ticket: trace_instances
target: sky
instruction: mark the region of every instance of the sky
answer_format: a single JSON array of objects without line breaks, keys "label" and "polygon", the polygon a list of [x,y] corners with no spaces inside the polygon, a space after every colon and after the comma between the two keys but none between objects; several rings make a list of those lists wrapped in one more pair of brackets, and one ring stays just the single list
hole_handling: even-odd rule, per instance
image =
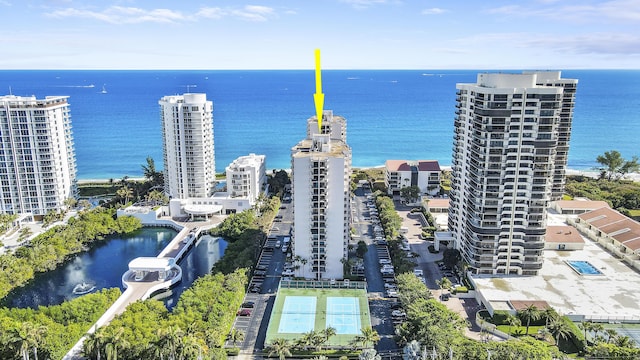
[{"label": "sky", "polygon": [[153,0],[0,0],[0,69],[314,69],[314,49],[321,49],[322,69],[640,69],[640,0],[528,0],[217,0],[195,0],[177,1]]}]

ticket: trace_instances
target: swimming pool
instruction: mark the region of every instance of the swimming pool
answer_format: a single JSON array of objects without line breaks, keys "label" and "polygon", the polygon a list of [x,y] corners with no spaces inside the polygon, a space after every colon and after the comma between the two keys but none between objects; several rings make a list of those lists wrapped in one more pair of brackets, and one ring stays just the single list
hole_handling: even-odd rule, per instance
[{"label": "swimming pool", "polygon": [[579,274],[582,275],[602,275],[602,271],[601,273],[597,268],[587,261],[566,261],[567,264],[575,271]]}]

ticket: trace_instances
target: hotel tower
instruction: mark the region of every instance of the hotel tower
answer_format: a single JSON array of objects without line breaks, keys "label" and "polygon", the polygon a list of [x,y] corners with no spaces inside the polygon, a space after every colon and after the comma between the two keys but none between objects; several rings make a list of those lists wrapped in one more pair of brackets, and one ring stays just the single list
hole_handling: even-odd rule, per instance
[{"label": "hotel tower", "polygon": [[350,199],[351,149],[346,143],[346,120],[342,117],[333,115],[331,111],[324,111],[322,126],[319,132],[317,117],[310,118],[307,123],[307,137],[292,148],[292,187],[294,215],[292,251],[294,255],[307,260],[296,271],[296,276],[317,279],[340,279],[344,277],[342,259],[347,257],[347,249],[350,236],[350,213],[349,209]]},{"label": "hotel tower", "polygon": [[64,200],[77,197],[76,170],[76,163],[68,96],[48,96],[43,99],[8,95],[0,97],[0,212],[13,214],[30,213],[38,218],[51,210],[58,210],[64,206]]},{"label": "hotel tower", "polygon": [[453,234],[456,246],[474,274],[490,274],[535,275],[541,267],[546,227],[546,212],[550,201],[559,198],[563,191],[574,99],[577,79],[560,79],[560,72],[529,72],[521,74],[479,74],[475,84],[458,84],[453,149],[451,199],[449,213],[449,229]]},{"label": "hotel tower", "polygon": [[213,134],[213,103],[206,100],[206,94],[192,93],[187,93],[183,95],[166,96],[159,100],[162,124],[165,191],[171,198],[202,198],[211,196],[215,186],[214,139]]}]

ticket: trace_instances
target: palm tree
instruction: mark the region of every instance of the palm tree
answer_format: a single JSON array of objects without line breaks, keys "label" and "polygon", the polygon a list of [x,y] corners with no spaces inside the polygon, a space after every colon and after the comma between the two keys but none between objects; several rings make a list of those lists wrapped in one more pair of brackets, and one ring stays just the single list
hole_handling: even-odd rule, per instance
[{"label": "palm tree", "polygon": [[233,328],[230,333],[228,337],[234,347],[235,347],[237,342],[244,341],[245,335],[246,334],[242,331],[237,329],[238,328]]},{"label": "palm tree", "polygon": [[142,165],[141,167],[143,171],[144,177],[152,183],[151,187],[155,186],[160,185],[163,181],[161,172],[156,171],[154,159],[150,156],[147,156],[146,161],[147,165]]},{"label": "palm tree", "polygon": [[607,336],[607,343],[610,343],[616,339],[618,335],[615,329],[605,329],[605,332]]},{"label": "palm tree", "polygon": [[114,333],[110,335],[108,341],[105,346],[105,351],[107,360],[118,360],[118,350],[127,348],[130,345],[126,339],[124,339],[124,327],[119,327]]},{"label": "palm tree", "polygon": [[601,341],[603,338],[599,333],[604,331],[604,327],[602,324],[598,323],[593,323],[592,326],[591,330],[594,332],[594,342],[596,342],[600,339]]},{"label": "palm tree", "polygon": [[204,346],[205,348],[204,344],[201,339],[197,337],[194,333],[189,333],[181,338],[180,355],[180,359],[197,359],[200,354],[201,356]]},{"label": "palm tree", "polygon": [[34,359],[38,360],[38,345],[44,340],[44,336],[47,331],[47,327],[43,325],[38,324],[34,324],[26,322],[22,325],[26,327],[25,331],[29,339],[29,345],[30,345],[34,355]]},{"label": "palm tree", "polygon": [[177,326],[168,326],[163,328],[159,328],[157,331],[158,340],[166,345],[169,353],[169,359],[176,360],[179,349],[181,338],[184,336],[184,332]]},{"label": "palm tree", "polygon": [[125,185],[116,191],[116,195],[125,201],[122,203],[125,204],[129,201],[129,198],[133,196],[133,190],[127,186]]},{"label": "palm tree", "polygon": [[529,328],[531,320],[535,321],[540,319],[541,315],[540,311],[537,308],[534,304],[530,304],[525,308],[524,309],[519,311],[519,316],[525,320],[526,320],[526,334],[528,335]]},{"label": "palm tree", "polygon": [[553,320],[555,320],[558,316],[557,312],[552,308],[548,306],[541,311],[541,316],[546,319],[545,320],[545,327],[547,327],[549,323]]},{"label": "palm tree", "polygon": [[306,265],[308,262],[307,258],[301,257],[300,260],[299,260],[302,266],[303,272],[303,276],[306,280]]},{"label": "palm tree", "polygon": [[448,289],[450,289],[452,285],[451,281],[447,277],[443,277],[442,279],[436,281],[437,285],[439,286],[441,290]]},{"label": "palm tree", "polygon": [[276,354],[280,360],[284,360],[287,356],[291,356],[291,351],[290,353],[291,346],[287,339],[281,338],[275,338],[267,348],[268,352],[268,357],[274,354]]},{"label": "palm tree", "polygon": [[509,335],[512,335],[511,328],[514,326],[519,326],[522,324],[521,323],[520,319],[516,316],[512,314],[508,314],[506,318],[506,322],[508,323],[509,327]]},{"label": "palm tree", "polygon": [[372,347],[376,345],[380,339],[378,332],[370,327],[365,328],[361,329],[361,335],[356,336],[353,341],[354,345],[361,344],[362,348],[366,347],[370,342],[372,345]]},{"label": "palm tree", "polygon": [[556,342],[556,346],[559,346],[559,342],[560,338],[565,339],[571,334],[571,330],[568,324],[561,318],[557,318],[552,320],[548,326],[549,330],[555,337]]},{"label": "palm tree", "polygon": [[626,348],[634,348],[635,346],[634,342],[632,340],[629,336],[617,336],[615,340],[615,344],[619,347]]},{"label": "palm tree", "polygon": [[330,326],[321,331],[325,339],[325,343],[328,342],[329,338],[336,335],[337,334],[337,330],[333,327]]},{"label": "palm tree", "polygon": [[578,327],[584,331],[584,335],[585,343],[587,342],[587,333],[593,330],[593,323],[591,322],[580,322],[582,323],[578,324]]},{"label": "palm tree", "polygon": [[107,338],[105,331],[106,328],[101,328],[96,330],[91,334],[87,336],[83,344],[84,347],[83,350],[85,356],[93,358],[94,354],[97,360],[101,360],[101,356],[103,351],[103,348],[106,342]]}]

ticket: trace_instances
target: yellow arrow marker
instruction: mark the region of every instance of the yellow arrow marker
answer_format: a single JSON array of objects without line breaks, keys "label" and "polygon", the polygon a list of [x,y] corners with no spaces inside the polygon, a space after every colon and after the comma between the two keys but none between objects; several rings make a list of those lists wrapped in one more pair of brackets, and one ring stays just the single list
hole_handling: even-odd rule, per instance
[{"label": "yellow arrow marker", "polygon": [[315,70],[316,88],[316,92],[314,95],[314,100],[318,122],[318,128],[320,134],[321,132],[322,124],[322,120],[324,101],[324,95],[322,92],[321,65],[320,67],[320,50],[316,48],[315,53]]}]

